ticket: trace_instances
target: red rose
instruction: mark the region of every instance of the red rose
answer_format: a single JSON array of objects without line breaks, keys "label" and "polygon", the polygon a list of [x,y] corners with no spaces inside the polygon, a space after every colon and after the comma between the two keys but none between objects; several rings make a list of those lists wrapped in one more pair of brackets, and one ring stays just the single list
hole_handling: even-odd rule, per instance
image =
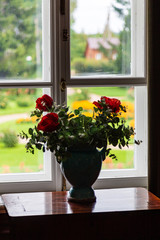
[{"label": "red rose", "polygon": [[38,110],[49,111],[47,110],[51,108],[53,103],[53,99],[49,96],[46,94],[44,94],[44,95],[36,100],[36,108],[40,109]]},{"label": "red rose", "polygon": [[42,118],[37,127],[38,130],[41,130],[45,132],[51,132],[57,129],[59,124],[58,121],[58,114],[54,113],[49,113],[44,116]]},{"label": "red rose", "polygon": [[118,99],[113,98],[109,98],[104,96],[102,98],[101,96],[101,101],[105,101],[105,102],[111,110],[115,113],[119,112],[120,111],[120,107],[121,103]]},{"label": "red rose", "polygon": [[103,108],[99,102],[94,101],[93,104],[100,109],[104,109]]},{"label": "red rose", "polygon": [[120,107],[121,103],[120,100],[113,98],[111,100],[110,108],[111,108],[113,112],[118,113],[120,111]]}]

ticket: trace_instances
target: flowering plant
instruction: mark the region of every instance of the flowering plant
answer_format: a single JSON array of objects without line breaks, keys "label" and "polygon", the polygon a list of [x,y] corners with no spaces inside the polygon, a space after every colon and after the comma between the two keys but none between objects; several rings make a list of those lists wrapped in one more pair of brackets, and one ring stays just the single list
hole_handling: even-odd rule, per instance
[{"label": "flowering plant", "polygon": [[[111,148],[107,148],[108,145],[117,146],[121,149],[123,147],[128,145],[131,136],[135,134],[133,127],[127,126],[125,121],[121,117],[121,112],[126,112],[126,107],[122,105],[118,99],[105,97],[106,96],[101,97],[100,100],[93,102],[93,116],[91,117],[85,116],[83,113],[83,109],[84,108],[80,107],[72,112],[69,111],[69,107],[62,105],[58,105],[54,103],[51,97],[46,94],[36,100],[36,105],[35,110],[30,114],[37,117],[37,125],[33,128],[29,128],[28,133],[22,132],[20,135],[21,138],[26,138],[28,141],[26,145],[26,150],[34,154],[34,146],[38,149],[43,151],[48,150],[55,153],[56,158],[59,163],[67,158],[70,154],[70,149],[79,149],[84,148],[88,149],[99,148],[104,148],[106,154],[115,159],[117,159],[115,155],[110,153]],[[139,140],[135,142],[139,144]]]}]

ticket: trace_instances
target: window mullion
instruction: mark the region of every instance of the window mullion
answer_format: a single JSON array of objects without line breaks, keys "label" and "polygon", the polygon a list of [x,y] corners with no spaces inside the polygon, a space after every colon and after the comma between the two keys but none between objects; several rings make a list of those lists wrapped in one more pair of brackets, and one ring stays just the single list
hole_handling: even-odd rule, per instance
[{"label": "window mullion", "polygon": [[[57,79],[57,85],[58,83],[57,90],[59,94],[58,100],[60,104],[66,102],[66,84],[67,80],[69,77],[70,62],[69,59],[69,47],[70,43],[69,38],[69,0],[67,1],[59,1],[59,9],[58,13],[59,25],[59,40],[57,44],[59,53],[59,75]],[[62,83],[63,81],[63,85],[62,87]],[[61,10],[62,8],[63,10],[63,11]]]},{"label": "window mullion", "polygon": [[144,71],[145,71],[145,66],[144,68],[145,63],[144,56],[144,52],[146,49],[146,41],[144,37],[145,37],[145,30],[144,28],[146,24],[145,21],[146,21],[145,16],[145,12],[146,10],[144,6],[144,1],[134,0],[132,0],[132,18],[131,22],[132,29],[131,33],[132,33],[131,37],[132,47],[131,53],[132,51],[131,58],[131,74],[136,77],[139,76],[144,76],[146,75]]},{"label": "window mullion", "polygon": [[125,77],[121,77],[101,78],[103,77],[95,78],[78,78],[80,77],[73,78],[67,82],[67,86],[69,87],[86,86],[127,86],[142,86],[146,85],[146,78],[134,78],[128,77],[128,79],[125,75]]}]

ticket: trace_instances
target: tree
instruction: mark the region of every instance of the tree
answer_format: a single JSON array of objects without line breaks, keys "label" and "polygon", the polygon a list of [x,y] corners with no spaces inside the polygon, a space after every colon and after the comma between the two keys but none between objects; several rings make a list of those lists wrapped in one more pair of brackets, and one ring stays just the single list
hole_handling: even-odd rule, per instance
[{"label": "tree", "polygon": [[71,0],[70,3],[70,30],[71,42],[70,49],[71,57],[71,61],[77,58],[84,58],[84,54],[86,46],[87,38],[85,34],[81,33],[76,33],[73,27],[75,22],[74,15],[74,11],[76,10],[77,6],[77,0]]},{"label": "tree", "polygon": [[117,58],[115,62],[116,67],[117,69],[117,73],[126,74],[130,74],[131,70],[131,13],[130,2],[127,0],[116,0],[116,2],[112,5],[114,10],[118,14],[120,18],[124,20],[124,24],[123,29],[120,33],[119,35],[120,41],[121,44],[118,46],[117,51]]},{"label": "tree", "polygon": [[37,39],[41,39],[41,31],[38,31],[38,36],[37,33],[38,23],[35,21],[37,20],[36,11],[40,5],[40,0],[17,1],[9,0],[1,0],[0,9],[0,78],[30,78],[35,76],[37,63],[36,48]]},{"label": "tree", "polygon": [[70,3],[70,23],[71,29],[75,21],[74,16],[74,12],[77,7],[77,0],[71,0]]}]

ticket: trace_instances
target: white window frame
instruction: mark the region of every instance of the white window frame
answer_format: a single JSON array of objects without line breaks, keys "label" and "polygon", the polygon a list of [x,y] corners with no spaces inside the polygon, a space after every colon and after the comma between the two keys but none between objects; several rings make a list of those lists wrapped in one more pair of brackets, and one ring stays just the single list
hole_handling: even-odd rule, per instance
[{"label": "white window frame", "polygon": [[[54,101],[59,102],[60,94],[59,81],[57,81],[59,73],[56,69],[56,62],[58,67],[59,57],[59,53],[57,50],[59,46],[60,31],[58,30],[59,26],[59,20],[60,16],[58,15],[59,11],[58,10],[60,6],[56,0],[42,0],[42,29],[43,27],[42,36],[42,48],[43,54],[42,58],[43,64],[43,71],[42,80],[38,79],[35,80],[29,79],[19,81],[13,80],[0,80],[0,88],[24,88],[28,87],[33,88],[43,88],[44,92],[49,94],[54,97]],[[38,191],[44,191],[61,190],[62,182],[62,176],[60,172],[59,165],[56,161],[54,155],[47,151],[44,155],[44,168],[43,172],[39,173],[1,174],[0,177],[0,193],[15,192]]]},{"label": "white window frame", "polygon": [[[50,15],[45,15],[43,24],[48,24],[50,18],[51,25],[50,29],[44,25],[43,25],[45,30],[43,33],[45,37],[50,38],[51,42],[51,47],[48,46],[44,40],[43,45],[43,52],[47,52],[49,54],[44,55],[43,62],[49,66],[49,60],[51,63],[51,68],[44,68],[44,73],[43,77],[45,81],[33,81],[35,80],[17,82],[16,80],[8,81],[0,81],[0,87],[7,88],[38,87],[50,89],[51,95],[57,103],[64,103],[67,98],[67,91],[61,92],[61,80],[63,79],[66,83],[68,87],[110,86],[136,86],[136,99],[140,100],[143,104],[140,107],[146,107],[146,91],[144,86],[143,95],[139,94],[139,89],[147,84],[146,60],[144,66],[144,71],[145,75],[136,73],[132,71],[132,75],[128,77],[116,76],[110,76],[82,78],[77,77],[73,78],[70,78],[70,45],[69,41],[63,41],[63,29],[69,29],[69,0],[64,0],[65,4],[65,15],[60,10],[60,4],[64,1],[56,0],[47,0],[50,4]],[[0,189],[1,193],[8,192],[43,191],[61,190],[62,184],[62,177],[59,166],[53,155],[47,163],[49,171],[45,173],[43,177],[38,174],[20,174],[19,179],[17,178],[18,174],[4,175],[3,177],[4,182],[0,181]],[[146,186],[147,184],[146,155],[142,165],[142,170],[144,166],[145,171],[133,176],[121,174],[117,176],[111,175],[108,178],[101,176],[94,185],[95,188],[121,187],[138,186]],[[140,59],[135,59],[136,54],[133,50],[135,48],[137,52],[141,51],[147,53],[147,45],[145,41],[145,46],[142,47],[143,43],[138,49],[137,47],[132,49],[132,55],[135,60],[135,65],[139,66],[138,62]],[[44,13],[46,8],[46,0],[42,0],[44,4]],[[140,29],[134,28],[136,31],[140,31],[141,27],[140,25]],[[147,11],[147,0],[146,3],[145,11]],[[131,0],[138,2],[141,0]],[[146,153],[146,148],[142,150]],[[143,97],[142,101],[138,98]],[[138,119],[139,114],[135,115]],[[133,21],[137,27],[136,22],[133,20]],[[133,42],[136,44],[137,39]],[[141,22],[138,18],[138,23]],[[145,32],[145,40],[146,36],[146,29]],[[138,10],[140,8],[136,5]],[[147,141],[145,146],[147,147]],[[141,134],[139,138],[141,139]],[[39,175],[37,180],[37,175]],[[138,34],[133,35],[137,36]],[[139,110],[140,114],[141,110]]]},{"label": "white window frame", "polygon": [[[110,75],[106,76],[83,77],[70,77],[69,72],[66,76],[67,82],[67,87],[96,87],[101,86],[105,87],[110,86],[135,86],[135,105],[136,113],[135,111],[136,133],[137,131],[136,138],[139,139],[143,139],[143,143],[139,146],[135,145],[135,149],[134,153],[135,157],[135,169],[109,170],[103,170],[100,175],[98,179],[94,185],[95,188],[122,187],[127,187],[140,186],[147,187],[147,142],[147,92],[147,52],[147,0],[131,0],[132,11],[131,24],[132,28],[131,35],[132,42],[131,57],[132,62],[131,71],[131,75],[127,76]],[[66,48],[64,52],[68,52],[69,47],[66,43]],[[64,27],[69,29],[66,21]],[[67,182],[67,188],[71,187]],[[68,55],[68,62],[70,62],[70,58]]]}]

